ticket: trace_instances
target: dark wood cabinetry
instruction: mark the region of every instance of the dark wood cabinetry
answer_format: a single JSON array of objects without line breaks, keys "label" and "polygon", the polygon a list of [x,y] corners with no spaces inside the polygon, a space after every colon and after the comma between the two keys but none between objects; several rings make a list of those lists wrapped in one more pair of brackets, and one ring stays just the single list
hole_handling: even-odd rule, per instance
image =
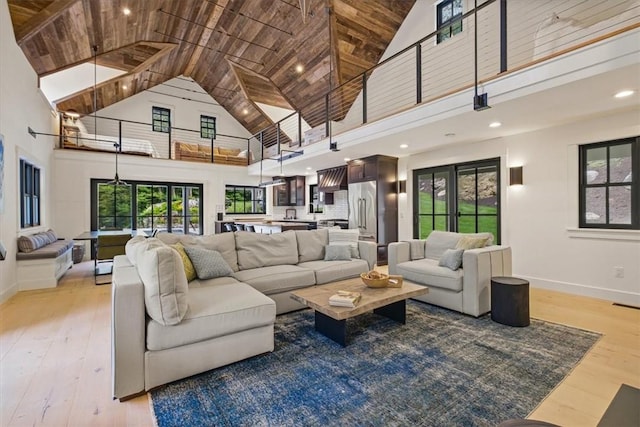
[{"label": "dark wood cabinetry", "polygon": [[[274,187],[274,206],[304,206],[305,202],[305,177],[303,176],[284,177],[286,183]],[[278,177],[273,178],[277,179]]]},{"label": "dark wood cabinetry", "polygon": [[[378,246],[378,264],[382,265],[387,263],[387,247],[389,243],[397,241],[398,223],[397,176],[397,158],[388,156],[377,155],[350,161],[348,165],[347,175],[349,184],[376,181],[375,191],[376,215],[377,220],[376,239]],[[352,196],[350,195],[350,204]]]}]

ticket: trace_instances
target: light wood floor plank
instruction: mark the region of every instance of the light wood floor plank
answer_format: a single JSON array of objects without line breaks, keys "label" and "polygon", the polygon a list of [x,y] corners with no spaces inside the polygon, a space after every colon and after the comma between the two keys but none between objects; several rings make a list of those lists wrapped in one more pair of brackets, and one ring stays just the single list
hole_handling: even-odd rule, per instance
[{"label": "light wood floor plank", "polygon": [[[56,289],[21,292],[0,306],[0,397],[1,403],[0,426],[38,425],[49,426],[153,426],[147,395],[123,403],[112,400],[110,373],[110,285],[95,286],[92,272],[93,263],[75,264]],[[614,306],[608,301],[531,288],[531,315],[535,318],[602,333],[603,337],[565,380],[535,410],[529,417],[566,426],[596,426],[622,382],[640,388],[640,310]]]}]

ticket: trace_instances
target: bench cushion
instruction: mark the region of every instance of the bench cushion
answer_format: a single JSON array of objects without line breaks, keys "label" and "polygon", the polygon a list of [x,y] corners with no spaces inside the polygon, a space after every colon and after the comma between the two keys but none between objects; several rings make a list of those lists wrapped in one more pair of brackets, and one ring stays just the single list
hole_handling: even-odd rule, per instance
[{"label": "bench cushion", "polygon": [[177,347],[243,331],[275,323],[276,308],[274,301],[257,291],[247,284],[239,283],[232,283],[192,288],[188,292],[188,304],[189,308],[184,318],[179,324],[171,326],[164,326],[154,320],[150,320],[147,325],[147,349],[152,350],[160,350]]},{"label": "bench cushion", "polygon": [[54,242],[46,245],[30,252],[16,252],[16,259],[19,260],[43,259],[50,258],[56,258],[62,255],[67,251],[72,249],[74,242],[71,240],[57,240]]}]

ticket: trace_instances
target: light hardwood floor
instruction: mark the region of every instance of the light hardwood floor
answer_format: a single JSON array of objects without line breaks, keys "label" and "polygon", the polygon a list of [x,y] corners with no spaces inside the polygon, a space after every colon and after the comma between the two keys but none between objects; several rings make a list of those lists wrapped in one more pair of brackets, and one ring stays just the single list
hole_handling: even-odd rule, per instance
[{"label": "light hardwood floor", "polygon": [[[0,306],[0,426],[44,425],[55,426],[153,426],[147,395],[122,403],[111,400],[110,371],[110,285],[98,286],[93,285],[92,262],[74,265],[55,290],[21,292]],[[640,310],[616,306],[601,300],[536,289],[531,289],[531,317],[603,333],[603,337],[566,379],[543,401],[530,417],[566,426],[595,426],[622,382],[640,388]]]}]

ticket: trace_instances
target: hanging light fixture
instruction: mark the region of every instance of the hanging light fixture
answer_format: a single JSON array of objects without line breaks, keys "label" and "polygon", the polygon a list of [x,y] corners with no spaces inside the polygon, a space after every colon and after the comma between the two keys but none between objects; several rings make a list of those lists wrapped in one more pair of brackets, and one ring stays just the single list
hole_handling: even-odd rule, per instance
[{"label": "hanging light fixture", "polygon": [[[97,49],[97,45],[93,45],[94,61],[94,76],[93,99],[93,105],[94,127],[94,138],[98,139],[97,138]],[[119,178],[118,171],[118,154],[120,150],[120,143],[116,142],[114,143],[115,153],[115,175],[113,180],[107,182],[107,185],[116,186],[129,186],[129,184]]]}]

